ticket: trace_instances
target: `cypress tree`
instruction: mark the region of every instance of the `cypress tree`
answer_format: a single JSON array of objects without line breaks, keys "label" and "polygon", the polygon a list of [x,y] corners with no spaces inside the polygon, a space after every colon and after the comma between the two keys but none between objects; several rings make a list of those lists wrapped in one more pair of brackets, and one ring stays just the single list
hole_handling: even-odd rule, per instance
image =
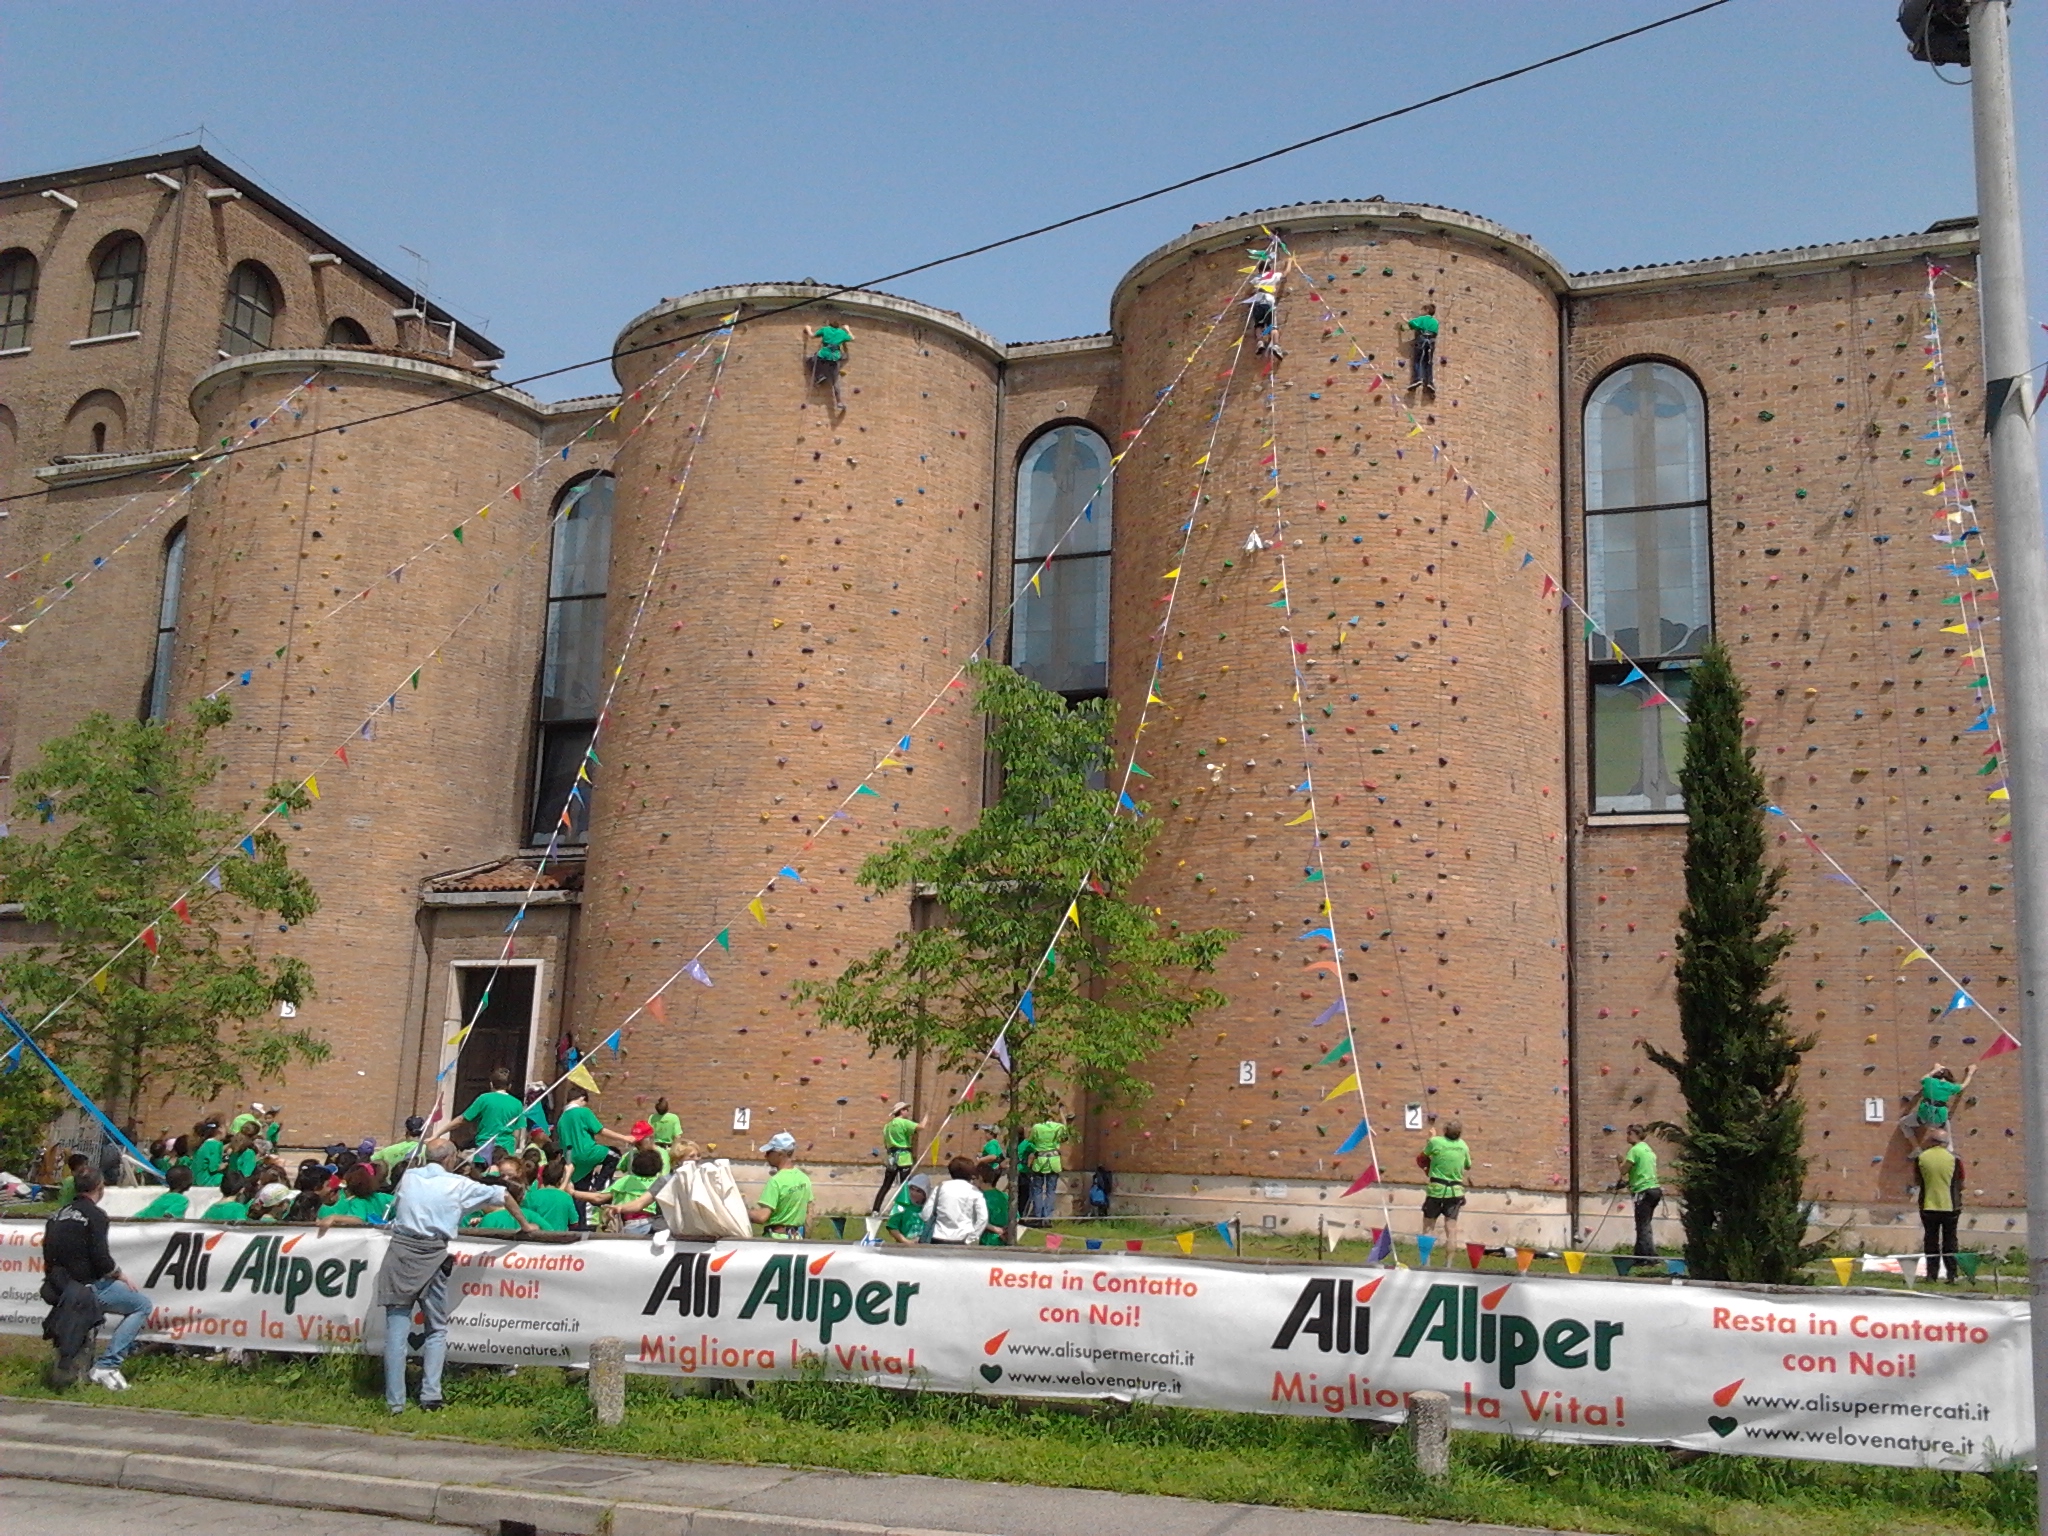
[{"label": "cypress tree", "polygon": [[1820,1250],[1805,1243],[1803,1103],[1797,1092],[1800,1061],[1816,1042],[1790,1033],[1788,1002],[1777,989],[1776,966],[1795,936],[1774,918],[1786,869],[1766,859],[1767,795],[1751,749],[1742,742],[1744,693],[1723,644],[1716,640],[1693,672],[1681,786],[1689,819],[1685,858],[1686,904],[1679,921],[1676,979],[1682,1049],[1677,1056],[1645,1044],[1650,1059],[1675,1077],[1687,1106],[1684,1126],[1660,1126],[1679,1148],[1676,1166],[1689,1270],[1700,1278],[1778,1284],[1801,1284],[1801,1267]]}]

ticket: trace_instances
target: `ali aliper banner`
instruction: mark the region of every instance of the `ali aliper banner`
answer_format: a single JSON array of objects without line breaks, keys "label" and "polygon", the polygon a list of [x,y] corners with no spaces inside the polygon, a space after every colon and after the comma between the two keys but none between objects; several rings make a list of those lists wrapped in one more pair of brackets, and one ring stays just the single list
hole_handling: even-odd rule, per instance
[{"label": "ali aliper banner", "polygon": [[[1399,1420],[1410,1391],[1445,1392],[1455,1427],[1588,1443],[1659,1443],[1716,1452],[1974,1470],[2033,1456],[2025,1306],[1920,1293],[1787,1292],[1428,1270],[1237,1264],[1145,1255],[743,1241],[706,1244],[597,1238],[567,1245],[467,1240],[454,1244],[452,1359],[499,1363],[584,1364],[594,1338],[624,1338],[629,1370],[768,1380],[815,1372],[851,1382],[1001,1396],[1110,1398],[1245,1412]],[[156,1303],[147,1338],[188,1345],[294,1351],[383,1347],[373,1281],[387,1240],[373,1229],[114,1222],[114,1257]],[[41,1222],[0,1221],[0,1332],[40,1332]]]}]

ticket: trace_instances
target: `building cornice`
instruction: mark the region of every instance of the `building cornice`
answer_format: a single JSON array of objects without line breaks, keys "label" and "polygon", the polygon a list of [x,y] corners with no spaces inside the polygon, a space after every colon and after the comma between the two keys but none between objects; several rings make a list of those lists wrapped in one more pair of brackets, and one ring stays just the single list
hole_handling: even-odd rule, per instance
[{"label": "building cornice", "polygon": [[758,283],[709,288],[663,301],[638,315],[622,328],[614,344],[614,372],[617,376],[617,353],[626,349],[637,332],[661,319],[713,314],[748,307],[771,312],[809,299],[805,311],[826,309],[920,324],[944,330],[994,362],[1003,361],[1007,349],[992,335],[974,326],[958,314],[892,295],[868,290],[837,291],[831,285],[812,283]]},{"label": "building cornice", "polygon": [[507,404],[537,425],[550,414],[547,404],[509,384],[501,384],[476,373],[418,359],[359,350],[291,349],[241,355],[221,362],[201,373],[193,384],[189,399],[195,416],[200,414],[204,400],[218,383],[233,374],[249,377],[314,371],[448,385],[460,391],[476,404]]},{"label": "building cornice", "polygon": [[202,451],[186,448],[133,453],[73,456],[49,465],[37,467],[33,472],[34,476],[52,489],[63,489],[78,481],[95,482],[105,479],[137,476],[181,465],[203,456]]},{"label": "building cornice", "polygon": [[1116,287],[1110,303],[1111,333],[1121,334],[1120,316],[1129,300],[1181,261],[1240,244],[1266,228],[1284,235],[1308,231],[1439,233],[1518,258],[1554,292],[1563,293],[1571,284],[1561,264],[1533,239],[1479,216],[1452,209],[1377,200],[1316,202],[1259,210],[1200,225],[1148,254],[1130,269]]},{"label": "building cornice", "polygon": [[1907,260],[1915,257],[1975,255],[1980,245],[1975,224],[1962,227],[1663,264],[1572,274],[1569,287],[1573,297],[1592,297],[1789,276]]},{"label": "building cornice", "polygon": [[1012,343],[1005,348],[1006,358],[1011,361],[1095,353],[1113,354],[1120,350],[1120,341],[1109,332],[1092,335],[1034,342]]}]

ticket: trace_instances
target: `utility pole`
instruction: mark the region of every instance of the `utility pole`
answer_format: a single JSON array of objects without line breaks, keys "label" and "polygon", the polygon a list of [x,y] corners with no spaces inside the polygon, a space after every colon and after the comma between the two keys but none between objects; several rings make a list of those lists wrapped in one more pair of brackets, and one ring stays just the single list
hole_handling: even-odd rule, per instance
[{"label": "utility pole", "polygon": [[[1969,64],[1980,252],[1978,277],[1985,370],[1985,428],[1997,517],[2005,722],[2003,736],[2011,811],[2012,886],[2015,898],[2027,1194],[2033,1402],[2038,1467],[2041,1429],[2048,1424],[2048,529],[2044,529],[2033,417],[2009,44],[2010,0],[1970,0],[1966,15],[1956,0],[1907,0],[1899,16],[1915,57],[1927,62]],[[2037,1478],[2037,1531],[2048,1536],[2048,1480]]]}]

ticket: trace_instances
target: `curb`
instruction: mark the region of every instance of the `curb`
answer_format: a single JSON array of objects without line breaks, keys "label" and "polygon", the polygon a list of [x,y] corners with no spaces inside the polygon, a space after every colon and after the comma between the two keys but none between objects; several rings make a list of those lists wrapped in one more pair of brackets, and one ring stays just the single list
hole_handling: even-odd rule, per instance
[{"label": "curb", "polygon": [[26,1478],[380,1516],[501,1533],[507,1525],[564,1536],[972,1536],[966,1533],[571,1495],[481,1484],[450,1483],[129,1451],[70,1446],[0,1438],[0,1478]]}]

